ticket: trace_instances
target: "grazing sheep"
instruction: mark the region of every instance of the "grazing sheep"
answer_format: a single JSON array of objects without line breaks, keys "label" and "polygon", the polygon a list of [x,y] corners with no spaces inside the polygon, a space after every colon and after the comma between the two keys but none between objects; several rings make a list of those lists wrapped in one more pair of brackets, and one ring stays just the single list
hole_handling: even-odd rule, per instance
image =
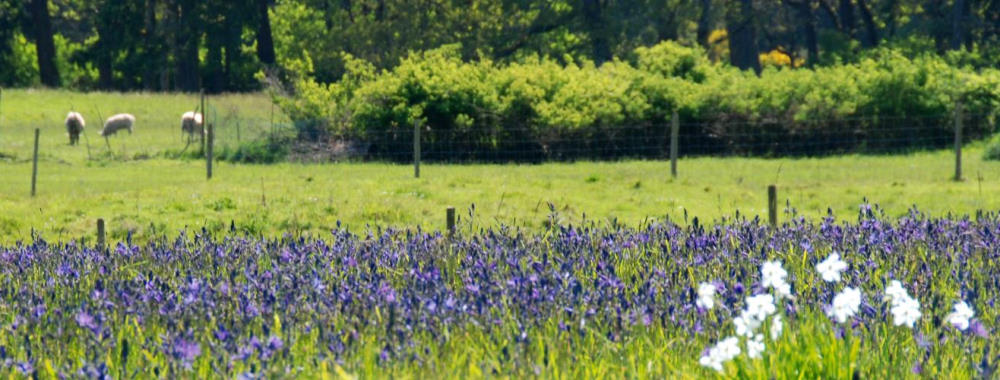
[{"label": "grazing sheep", "polygon": [[127,129],[131,135],[133,131],[133,126],[136,118],[130,114],[117,114],[108,118],[104,125],[103,129],[100,132],[100,136],[105,137],[115,134],[120,130]]},{"label": "grazing sheep", "polygon": [[66,116],[65,123],[70,140],[70,145],[76,145],[78,142],[80,134],[85,127],[85,121],[80,113],[71,111]]},{"label": "grazing sheep", "polygon": [[187,134],[190,136],[194,135],[198,133],[204,134],[203,125],[203,116],[201,112],[190,111],[186,112],[182,115],[182,121],[181,126],[182,132]]}]

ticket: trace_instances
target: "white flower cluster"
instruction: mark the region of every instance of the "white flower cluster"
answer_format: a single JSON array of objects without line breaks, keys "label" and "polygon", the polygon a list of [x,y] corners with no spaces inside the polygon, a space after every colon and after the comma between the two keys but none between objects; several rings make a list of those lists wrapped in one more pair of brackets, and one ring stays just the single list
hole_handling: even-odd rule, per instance
[{"label": "white flower cluster", "polygon": [[767,261],[763,264],[762,271],[762,285],[766,288],[772,288],[777,296],[779,300],[791,295],[790,285],[784,280],[787,276],[787,272],[784,270],[780,261]]},{"label": "white flower cluster", "polygon": [[[781,316],[775,303],[775,295],[780,299],[791,296],[791,287],[786,281],[787,273],[778,261],[768,261],[763,264],[762,271],[762,282],[764,287],[772,288],[775,294],[761,294],[746,298],[746,306],[734,320],[735,331],[737,336],[724,339],[711,348],[699,360],[699,364],[722,372],[724,363],[734,358],[740,354],[739,343],[739,337],[746,337],[746,348],[747,356],[752,359],[760,358],[765,350],[764,334],[756,332],[770,316],[771,318],[770,335],[771,341],[779,339],[783,329]],[[714,303],[713,299],[715,288],[711,284],[701,283],[698,290],[697,306],[710,309]]]},{"label": "white flower cluster", "polygon": [[765,294],[750,297],[746,299],[746,307],[734,320],[736,335],[748,338],[752,338],[755,334],[758,327],[765,321],[767,317],[775,313],[777,309],[775,305],[773,296],[769,294]]},{"label": "white flower cluster", "polygon": [[[773,294],[760,294],[746,298],[746,306],[734,320],[735,335],[725,338],[709,349],[699,360],[700,365],[722,372],[724,363],[740,355],[740,338],[746,338],[746,354],[751,359],[760,358],[765,350],[764,334],[757,331],[770,316],[770,339],[775,342],[783,332],[782,316],[779,312],[775,302],[792,295],[790,285],[785,281],[788,275],[780,261],[766,261],[762,267],[762,287],[773,289]],[[920,302],[909,294],[900,281],[894,279],[885,290],[885,300],[890,303],[894,325],[907,327],[913,329],[921,317]],[[827,314],[838,323],[845,323],[859,313],[863,293],[856,287],[846,287],[834,296]],[[840,255],[836,251],[815,266],[824,281],[834,283],[841,281],[843,272],[848,268],[848,264],[840,259]],[[953,310],[946,318],[946,322],[963,331],[969,329],[975,314],[971,307],[963,300],[954,304]],[[713,309],[716,287],[709,283],[701,283],[698,288],[696,306],[705,309]]]},{"label": "white flower cluster", "polygon": [[737,337],[729,337],[719,342],[714,346],[710,348],[706,354],[699,359],[699,363],[703,366],[711,368],[717,371],[722,371],[723,367],[722,367],[725,362],[731,360],[740,354],[739,342]]},{"label": "white flower cluster", "polygon": [[970,319],[974,318],[974,312],[968,304],[964,301],[961,301],[953,305],[953,312],[946,317],[946,320],[955,327],[963,331],[969,328],[970,324]]},{"label": "white flower cluster", "polygon": [[[835,295],[830,308],[827,313],[831,317],[839,323],[844,323],[857,314],[860,308],[861,298],[861,293],[859,289],[851,287],[847,287]],[[838,282],[842,279],[841,274],[849,266],[840,259],[840,255],[834,252],[824,260],[816,265],[817,272],[819,272],[822,279],[827,282]]]},{"label": "white flower cluster", "polygon": [[816,265],[816,270],[820,273],[823,280],[827,282],[839,282],[841,279],[841,272],[847,269],[847,265],[844,261],[840,260],[840,257],[838,253],[834,252],[825,260]]},{"label": "white flower cluster", "polygon": [[894,325],[899,326],[904,325],[912,329],[921,316],[919,301],[911,297],[902,286],[901,282],[897,280],[893,280],[887,288],[885,296],[890,302]]},{"label": "white flower cluster", "polygon": [[696,306],[709,310],[714,307],[714,297],[716,290],[715,286],[710,283],[700,283],[697,290],[697,295]]},{"label": "white flower cluster", "polygon": [[828,311],[828,315],[833,318],[839,323],[844,323],[856,314],[859,310],[861,299],[861,292],[857,288],[847,287],[835,296],[833,300],[831,309]]}]

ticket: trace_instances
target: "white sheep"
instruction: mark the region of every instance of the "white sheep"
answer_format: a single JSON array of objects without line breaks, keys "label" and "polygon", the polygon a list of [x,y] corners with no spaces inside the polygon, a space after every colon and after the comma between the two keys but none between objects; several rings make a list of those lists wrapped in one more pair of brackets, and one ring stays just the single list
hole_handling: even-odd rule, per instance
[{"label": "white sheep", "polygon": [[70,140],[70,145],[75,145],[78,143],[79,137],[85,126],[85,121],[80,113],[71,111],[66,115],[65,124]]},{"label": "white sheep", "polygon": [[107,137],[116,133],[121,130],[127,129],[131,135],[133,131],[133,126],[136,118],[130,114],[117,114],[108,118],[100,132],[100,136]]},{"label": "white sheep", "polygon": [[199,133],[204,134],[203,123],[203,116],[201,112],[189,111],[182,114],[181,126],[182,132],[187,134],[190,136]]}]

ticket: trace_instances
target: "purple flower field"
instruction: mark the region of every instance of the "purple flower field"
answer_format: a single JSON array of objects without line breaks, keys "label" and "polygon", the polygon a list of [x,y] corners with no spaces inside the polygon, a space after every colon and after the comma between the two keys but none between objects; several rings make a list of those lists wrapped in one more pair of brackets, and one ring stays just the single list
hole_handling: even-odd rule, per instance
[{"label": "purple flower field", "polygon": [[[778,228],[738,217],[715,224],[656,222],[633,228],[609,225],[559,226],[539,233],[500,228],[451,237],[419,230],[333,231],[323,239],[277,239],[185,233],[139,245],[124,241],[105,249],[40,239],[0,248],[0,375],[49,378],[245,377],[403,376],[466,377],[487,376],[602,377],[763,374],[814,377],[862,376],[995,377],[998,352],[996,299],[1000,285],[1000,215],[993,213],[957,218],[932,218],[915,211],[901,218],[887,218],[865,205],[854,222],[795,220]],[[770,293],[761,283],[761,266],[770,259],[783,263],[791,296],[776,299],[776,312],[784,316],[784,333],[767,341],[762,359],[736,359],[718,372],[698,364],[699,356],[730,333],[748,297]],[[919,307],[910,327],[895,325],[885,293],[894,279]],[[856,309],[843,324],[830,316],[833,299],[847,285],[860,291]],[[813,269],[833,252],[845,263],[836,286]],[[964,300],[975,313],[964,330],[947,322],[954,303]],[[846,363],[826,362],[842,342]],[[710,284],[714,295],[706,298],[698,284]],[[841,269],[827,262],[819,268]],[[811,348],[823,340],[829,347]]]}]

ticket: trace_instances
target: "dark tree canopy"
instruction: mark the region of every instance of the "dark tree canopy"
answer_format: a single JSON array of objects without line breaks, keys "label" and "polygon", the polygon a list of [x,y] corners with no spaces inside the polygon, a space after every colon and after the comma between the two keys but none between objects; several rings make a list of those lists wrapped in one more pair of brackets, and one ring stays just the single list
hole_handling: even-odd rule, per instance
[{"label": "dark tree canopy", "polygon": [[391,68],[410,52],[432,49],[447,44],[460,44],[463,58],[517,61],[540,55],[567,61],[593,61],[596,65],[616,59],[629,59],[635,48],[670,39],[689,46],[702,45],[711,57],[744,69],[761,71],[763,56],[786,55],[792,66],[813,66],[849,61],[871,49],[888,46],[914,54],[965,51],[975,58],[973,65],[996,66],[1000,59],[1000,0],[554,0],[550,1],[504,0],[7,0],[0,2],[0,86],[46,85],[88,89],[175,91],[243,91],[257,89],[259,71],[282,78],[291,75],[310,75],[322,82],[338,81],[345,71],[345,53],[372,63],[378,69]]}]

